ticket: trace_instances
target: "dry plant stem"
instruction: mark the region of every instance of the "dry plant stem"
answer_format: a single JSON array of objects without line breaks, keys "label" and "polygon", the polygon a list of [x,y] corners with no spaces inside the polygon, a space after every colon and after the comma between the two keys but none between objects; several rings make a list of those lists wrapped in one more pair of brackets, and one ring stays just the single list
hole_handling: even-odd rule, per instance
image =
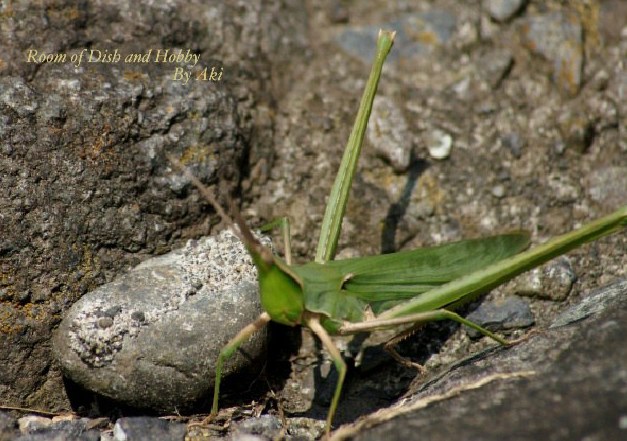
[{"label": "dry plant stem", "polygon": [[37,409],[12,406],[10,406],[0,405],[0,410],[15,411],[23,412],[28,413],[39,414],[49,416],[58,416],[63,415],[63,413],[59,413],[46,411]]}]

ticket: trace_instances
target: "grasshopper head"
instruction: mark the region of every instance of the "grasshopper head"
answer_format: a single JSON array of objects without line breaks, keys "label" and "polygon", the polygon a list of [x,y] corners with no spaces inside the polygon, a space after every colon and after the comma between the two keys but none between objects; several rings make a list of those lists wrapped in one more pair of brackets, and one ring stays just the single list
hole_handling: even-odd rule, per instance
[{"label": "grasshopper head", "polygon": [[301,323],[302,315],[305,309],[304,304],[304,298],[300,280],[290,269],[286,263],[272,254],[271,250],[263,246],[254,236],[239,214],[235,212],[234,219],[240,231],[240,237],[250,254],[256,267],[257,267],[261,302],[264,309],[271,317],[273,321],[290,326],[294,326]]}]

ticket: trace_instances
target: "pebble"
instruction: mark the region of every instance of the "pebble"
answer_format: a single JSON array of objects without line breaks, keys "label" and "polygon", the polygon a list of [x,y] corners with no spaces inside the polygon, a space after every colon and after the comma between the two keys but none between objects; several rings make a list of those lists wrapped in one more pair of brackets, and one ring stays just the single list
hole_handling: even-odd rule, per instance
[{"label": "pebble", "polygon": [[[184,441],[187,430],[186,424],[171,422],[155,417],[130,417],[118,418],[114,425],[108,418],[97,418],[93,419],[75,416],[71,414],[56,416],[52,418],[35,415],[26,415],[17,419],[13,418],[9,413],[0,411],[0,440],[13,441],[149,441],[157,440],[162,441]],[[248,423],[249,427],[255,423]]]},{"label": "pebble", "polygon": [[257,440],[278,439],[282,426],[281,422],[275,415],[261,415],[260,417],[256,418],[247,419],[237,423],[234,429],[233,438],[235,440],[243,441],[248,440]]},{"label": "pebble", "polygon": [[155,440],[166,441],[182,441],[185,439],[186,427],[183,423],[169,422],[161,419],[150,417],[129,417],[117,419],[113,431],[113,441],[151,441]]},{"label": "pebble", "polygon": [[35,415],[28,415],[18,419],[18,427],[21,433],[27,433],[37,431],[49,427],[52,423],[52,419],[44,417]]},{"label": "pebble", "polygon": [[574,96],[579,92],[582,83],[584,58],[583,41],[583,32],[581,24],[574,14],[559,11],[540,15],[526,19],[522,28],[522,38],[526,46],[533,52],[544,57],[553,63],[553,82],[557,85],[558,89],[567,95]]},{"label": "pebble", "polygon": [[506,192],[504,186],[500,184],[498,184],[493,187],[492,188],[491,192],[493,196],[499,199],[504,197]]},{"label": "pebble", "polygon": [[[258,317],[261,311],[256,280],[256,271],[245,248],[231,232],[223,231],[220,235],[189,242],[184,248],[144,262],[128,273],[84,296],[70,308],[53,338],[54,352],[65,375],[85,388],[128,405],[168,413],[185,409],[209,394],[213,386],[215,364],[219,351],[238,331]],[[256,370],[265,348],[265,332],[259,332],[225,364],[225,375],[251,366]],[[269,240],[264,238],[262,242],[269,245]]]},{"label": "pebble", "polygon": [[[533,325],[535,321],[533,314],[528,303],[518,296],[509,296],[503,299],[482,302],[479,307],[466,316],[467,319],[491,331],[526,328]],[[467,334],[472,338],[479,338],[482,334],[477,330],[465,327]]]},{"label": "pebble", "polygon": [[[93,423],[99,419],[93,420],[86,418],[82,418],[71,415],[63,415],[52,418],[35,415],[27,415],[20,418],[16,421],[7,414],[0,412],[0,440],[25,441],[65,441],[69,440],[82,441],[102,441],[101,432],[95,428],[100,426]],[[19,431],[15,430],[16,424],[19,428]]]},{"label": "pebble", "polygon": [[519,276],[510,282],[513,289],[516,294],[526,296],[555,301],[562,301],[566,299],[570,293],[577,277],[569,258],[561,256],[540,267],[538,267]]},{"label": "pebble", "polygon": [[411,135],[405,118],[401,110],[392,99],[384,96],[379,96],[375,98],[371,115],[367,128],[367,135],[369,140],[379,155],[383,157],[386,161],[390,163],[396,172],[404,172],[409,168],[411,156]]},{"label": "pebble", "polygon": [[488,51],[479,60],[477,67],[481,74],[493,89],[497,89],[510,72],[514,63],[514,58],[512,52],[506,49],[496,49]]},{"label": "pebble", "polygon": [[501,138],[502,145],[508,149],[511,153],[513,157],[517,159],[522,156],[522,152],[526,144],[525,139],[515,132],[505,133]]},{"label": "pebble", "polygon": [[493,20],[500,22],[504,22],[509,20],[524,8],[527,3],[527,0],[487,0],[483,3],[485,7]]},{"label": "pebble", "polygon": [[440,160],[448,158],[452,149],[453,139],[451,135],[439,129],[433,129],[427,136],[426,142],[428,151],[431,158]]}]

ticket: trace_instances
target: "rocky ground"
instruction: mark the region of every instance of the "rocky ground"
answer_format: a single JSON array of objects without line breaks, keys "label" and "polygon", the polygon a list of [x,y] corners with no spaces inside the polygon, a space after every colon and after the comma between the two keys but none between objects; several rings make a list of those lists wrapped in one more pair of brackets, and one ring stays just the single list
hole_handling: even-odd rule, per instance
[{"label": "rocky ground", "polygon": [[[169,176],[163,152],[185,155],[204,180],[215,181],[217,170],[241,162],[223,188],[238,188],[246,221],[255,226],[281,215],[290,215],[296,261],[311,259],[327,195],[365,83],[377,28],[395,28],[399,34],[383,76],[340,240],[340,257],[375,254],[522,228],[531,231],[534,244],[615,210],[627,202],[627,8],[621,0],[444,2],[381,2],[267,3],[207,8],[183,2],[162,7],[140,2],[107,17],[102,10],[50,4],[38,16],[19,3],[2,7],[3,50],[13,58],[0,61],[1,153],[2,186],[11,190],[0,198],[3,214],[0,286],[0,439],[273,439],[312,439],[320,435],[337,374],[310,334],[271,327],[268,360],[263,370],[245,379],[246,391],[226,387],[219,419],[200,425],[204,411],[156,416],[90,394],[63,376],[49,339],[70,305],[93,289],[150,256],[164,252],[211,229],[197,195],[181,190]],[[524,335],[529,327],[539,330],[514,348],[502,349],[450,323],[430,324],[400,345],[400,353],[429,368],[425,379],[395,362],[380,349],[387,336],[338,343],[351,368],[336,420],[336,439],[493,439],[623,439],[627,432],[625,351],[627,239],[623,232],[584,247],[489,294],[481,305],[469,305],[475,320],[492,324],[509,337]],[[78,73],[67,66],[51,70],[15,62],[29,45],[44,47],[45,37],[60,48],[85,47],[114,30],[120,45],[190,47],[227,65],[229,81],[216,90],[197,84],[184,88],[150,65],[145,82],[134,83],[131,71],[113,71],[108,65]],[[47,33],[29,34],[39,16],[47,17]],[[61,76],[66,79],[64,93],[49,93]],[[49,171],[51,162],[64,168],[58,177]],[[30,27],[11,19],[30,16]],[[138,20],[135,37],[125,26]],[[28,408],[55,414],[19,411],[15,408]]]}]

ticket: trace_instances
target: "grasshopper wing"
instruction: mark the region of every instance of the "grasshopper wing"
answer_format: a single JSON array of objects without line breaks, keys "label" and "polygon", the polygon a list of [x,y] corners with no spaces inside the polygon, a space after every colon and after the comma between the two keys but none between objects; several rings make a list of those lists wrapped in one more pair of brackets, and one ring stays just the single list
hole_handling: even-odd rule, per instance
[{"label": "grasshopper wing", "polygon": [[383,255],[327,262],[327,265],[343,274],[345,278],[342,288],[347,294],[365,301],[372,307],[374,313],[378,313],[391,307],[400,302],[418,295],[431,289],[521,252],[529,246],[530,236],[528,232],[517,232],[490,237],[459,241],[437,246]]},{"label": "grasshopper wing", "polygon": [[[397,304],[464,275],[469,274],[488,265],[513,255],[527,248],[529,244],[529,233],[517,232],[487,238],[466,240],[433,247],[382,255],[331,261],[322,264],[313,262],[291,268],[302,281],[304,299],[307,310],[324,314],[338,326],[341,321],[357,322],[363,320],[363,313],[368,304],[376,314]],[[333,330],[329,324],[329,330]]]}]

